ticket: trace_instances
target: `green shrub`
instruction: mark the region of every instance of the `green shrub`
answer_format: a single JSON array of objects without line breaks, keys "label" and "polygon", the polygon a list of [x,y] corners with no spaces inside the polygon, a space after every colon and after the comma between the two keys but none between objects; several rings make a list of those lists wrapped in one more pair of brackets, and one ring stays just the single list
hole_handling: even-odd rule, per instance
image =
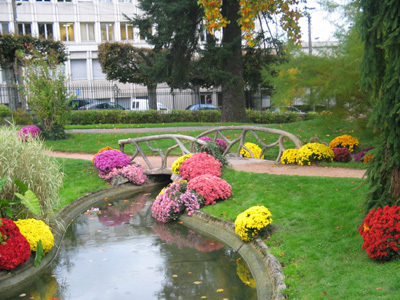
[{"label": "green shrub", "polygon": [[[30,190],[36,195],[39,200],[42,214],[41,217],[47,224],[53,219],[54,215],[53,208],[58,206],[59,199],[58,194],[59,190],[62,185],[62,178],[61,167],[55,158],[46,154],[46,150],[42,141],[38,139],[29,138],[26,143],[16,134],[17,130],[14,126],[0,128],[0,139],[2,142],[0,149],[0,178],[4,177],[8,177],[20,180],[27,185]],[[17,187],[12,181],[8,181],[0,192],[0,199],[5,199],[12,200],[14,196],[14,192],[18,192]],[[16,218],[24,218],[29,216],[28,212],[22,205],[18,207],[14,207]]]},{"label": "green shrub", "polygon": [[17,111],[12,111],[12,116],[15,124],[20,125],[29,125],[33,124],[33,116],[32,114],[22,110],[19,108],[18,107]]},{"label": "green shrub", "polygon": [[9,107],[5,105],[1,105],[0,103],[0,118],[3,118],[8,117],[12,115],[11,111]]}]

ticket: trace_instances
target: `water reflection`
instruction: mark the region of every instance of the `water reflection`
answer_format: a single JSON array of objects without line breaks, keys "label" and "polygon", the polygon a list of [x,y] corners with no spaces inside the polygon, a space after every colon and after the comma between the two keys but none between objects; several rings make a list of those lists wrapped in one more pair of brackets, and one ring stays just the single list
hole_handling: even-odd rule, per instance
[{"label": "water reflection", "polygon": [[[68,229],[58,255],[54,263],[29,286],[22,289],[9,299],[52,299],[138,299],[142,300],[161,299],[171,300],[188,299],[257,299],[253,278],[245,262],[230,248],[212,239],[203,236],[177,223],[167,224],[155,223],[150,211],[151,201],[155,195],[141,194],[134,199],[117,201],[113,203],[104,202],[101,206],[101,214],[81,214]],[[22,293],[27,295],[20,298]]]}]

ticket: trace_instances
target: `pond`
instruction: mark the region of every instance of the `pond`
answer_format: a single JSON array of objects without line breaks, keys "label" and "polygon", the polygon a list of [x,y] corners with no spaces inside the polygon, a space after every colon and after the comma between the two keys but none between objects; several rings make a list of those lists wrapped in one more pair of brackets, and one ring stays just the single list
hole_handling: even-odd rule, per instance
[{"label": "pond", "polygon": [[[254,280],[246,263],[233,249],[212,238],[200,234],[177,222],[166,224],[156,222],[151,215],[151,203],[156,194],[144,193],[136,196],[132,199],[123,199],[113,202],[106,201],[76,218],[68,228],[56,258],[49,267],[27,286],[23,286],[11,297],[4,299],[111,299],[138,299],[142,300],[161,299],[171,300],[184,299],[258,299]],[[97,207],[102,212],[97,214]]]}]

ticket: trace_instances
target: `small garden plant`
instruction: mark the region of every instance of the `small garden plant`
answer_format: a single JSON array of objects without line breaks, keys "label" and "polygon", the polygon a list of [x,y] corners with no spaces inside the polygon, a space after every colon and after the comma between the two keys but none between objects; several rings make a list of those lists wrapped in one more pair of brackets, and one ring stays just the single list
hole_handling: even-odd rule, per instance
[{"label": "small garden plant", "polygon": [[235,231],[243,241],[250,241],[260,234],[261,231],[267,228],[268,225],[272,223],[272,215],[270,211],[266,207],[262,206],[253,206],[241,213],[236,217],[235,224]]},{"label": "small garden plant", "polygon": [[252,154],[254,157],[255,158],[260,159],[264,159],[264,155],[261,155],[262,150],[257,144],[249,142],[248,142],[243,145],[245,146],[241,148],[240,153],[244,157],[248,158],[252,158]]}]

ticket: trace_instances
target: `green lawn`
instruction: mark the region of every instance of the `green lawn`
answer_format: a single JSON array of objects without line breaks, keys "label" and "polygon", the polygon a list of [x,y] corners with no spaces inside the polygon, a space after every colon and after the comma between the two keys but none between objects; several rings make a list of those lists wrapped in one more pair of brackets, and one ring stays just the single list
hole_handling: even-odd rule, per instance
[{"label": "green lawn", "polygon": [[[318,299],[400,299],[400,261],[378,263],[370,259],[361,247],[362,239],[357,230],[364,217],[363,201],[368,188],[363,179],[289,176],[248,173],[225,169],[223,177],[232,185],[234,195],[229,199],[202,209],[206,212],[233,222],[238,214],[250,207],[258,204],[266,206],[271,211],[273,220],[271,228],[272,235],[264,240],[282,265],[288,287],[286,291],[289,299],[313,300]],[[327,142],[339,135],[347,133],[357,137],[363,147],[373,145],[373,136],[368,132],[362,132],[362,127],[357,127],[356,121],[349,121],[325,123],[316,120],[289,124],[275,125],[270,127],[283,129],[296,134],[302,141],[316,135]],[[66,175],[61,197],[64,204],[90,191],[94,191],[108,186],[97,177],[90,161],[61,159]],[[69,141],[47,142],[65,151],[82,151],[81,145],[87,151],[94,153],[100,148],[107,145],[117,147],[113,142],[125,135],[107,134],[75,134]]]}]

